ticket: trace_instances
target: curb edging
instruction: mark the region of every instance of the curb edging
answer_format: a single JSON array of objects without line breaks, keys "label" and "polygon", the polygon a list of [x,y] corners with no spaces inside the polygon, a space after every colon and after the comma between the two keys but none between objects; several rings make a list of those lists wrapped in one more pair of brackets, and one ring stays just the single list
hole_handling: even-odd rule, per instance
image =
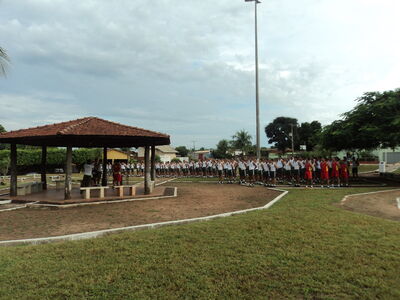
[{"label": "curb edging", "polygon": [[218,218],[226,217],[250,212],[260,210],[268,209],[290,192],[289,191],[272,188],[268,189],[283,192],[264,206],[232,212],[223,213],[211,216],[201,217],[156,223],[137,225],[119,228],[108,229],[97,231],[81,233],[50,237],[27,239],[0,241],[0,246],[26,245],[30,244],[35,245],[60,241],[70,241],[94,238],[127,231],[133,231],[147,229],[151,229],[165,226],[185,224],[189,223],[212,220]]}]

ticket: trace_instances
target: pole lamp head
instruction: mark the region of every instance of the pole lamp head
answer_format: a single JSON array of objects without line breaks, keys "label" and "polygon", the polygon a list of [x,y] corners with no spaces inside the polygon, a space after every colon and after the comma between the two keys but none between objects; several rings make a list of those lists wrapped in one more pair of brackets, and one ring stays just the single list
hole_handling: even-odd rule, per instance
[{"label": "pole lamp head", "polygon": [[245,0],[245,2],[254,2],[254,1],[258,4],[262,2],[258,0]]}]

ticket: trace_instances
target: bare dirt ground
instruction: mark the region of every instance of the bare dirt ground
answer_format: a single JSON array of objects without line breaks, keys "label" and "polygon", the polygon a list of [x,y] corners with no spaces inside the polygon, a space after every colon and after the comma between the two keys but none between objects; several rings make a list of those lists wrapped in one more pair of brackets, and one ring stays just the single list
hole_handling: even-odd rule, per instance
[{"label": "bare dirt ground", "polygon": [[197,184],[176,183],[172,185],[178,187],[178,197],[164,199],[121,203],[105,204],[63,209],[38,209],[28,208],[6,212],[0,212],[0,240],[5,240],[29,238],[53,236],[121,227],[205,216],[263,206],[280,194],[280,192],[269,190],[264,187],[258,187],[250,188],[237,185]]},{"label": "bare dirt ground", "polygon": [[400,197],[400,190],[395,191],[390,191],[378,193],[363,195],[359,195],[349,196],[345,202],[341,204],[342,207],[348,210],[388,219],[398,221],[400,221],[400,210],[397,206],[397,202],[396,199]]}]

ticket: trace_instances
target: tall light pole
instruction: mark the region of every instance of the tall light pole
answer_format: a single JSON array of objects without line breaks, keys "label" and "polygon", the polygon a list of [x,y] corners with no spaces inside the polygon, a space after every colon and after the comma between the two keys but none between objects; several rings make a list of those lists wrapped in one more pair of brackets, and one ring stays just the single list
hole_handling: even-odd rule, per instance
[{"label": "tall light pole", "polygon": [[245,0],[245,2],[254,2],[255,4],[255,70],[256,92],[256,146],[257,160],[259,160],[261,156],[260,151],[260,132],[259,111],[259,84],[258,63],[258,38],[257,17],[257,5],[262,2],[258,0]]}]

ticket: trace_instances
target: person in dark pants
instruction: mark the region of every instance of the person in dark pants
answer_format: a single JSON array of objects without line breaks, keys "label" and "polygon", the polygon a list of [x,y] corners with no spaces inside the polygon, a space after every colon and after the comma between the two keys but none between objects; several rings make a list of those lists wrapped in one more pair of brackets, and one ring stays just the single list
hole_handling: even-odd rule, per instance
[{"label": "person in dark pants", "polygon": [[352,163],[352,177],[354,178],[358,177],[358,171],[359,163],[358,158],[357,160],[354,156],[352,159],[351,165]]},{"label": "person in dark pants", "polygon": [[[81,187],[89,187],[91,184],[93,169],[94,165],[92,164],[91,160],[87,160],[83,167],[84,173],[83,179],[81,183]],[[82,191],[81,192],[82,194]]]}]

